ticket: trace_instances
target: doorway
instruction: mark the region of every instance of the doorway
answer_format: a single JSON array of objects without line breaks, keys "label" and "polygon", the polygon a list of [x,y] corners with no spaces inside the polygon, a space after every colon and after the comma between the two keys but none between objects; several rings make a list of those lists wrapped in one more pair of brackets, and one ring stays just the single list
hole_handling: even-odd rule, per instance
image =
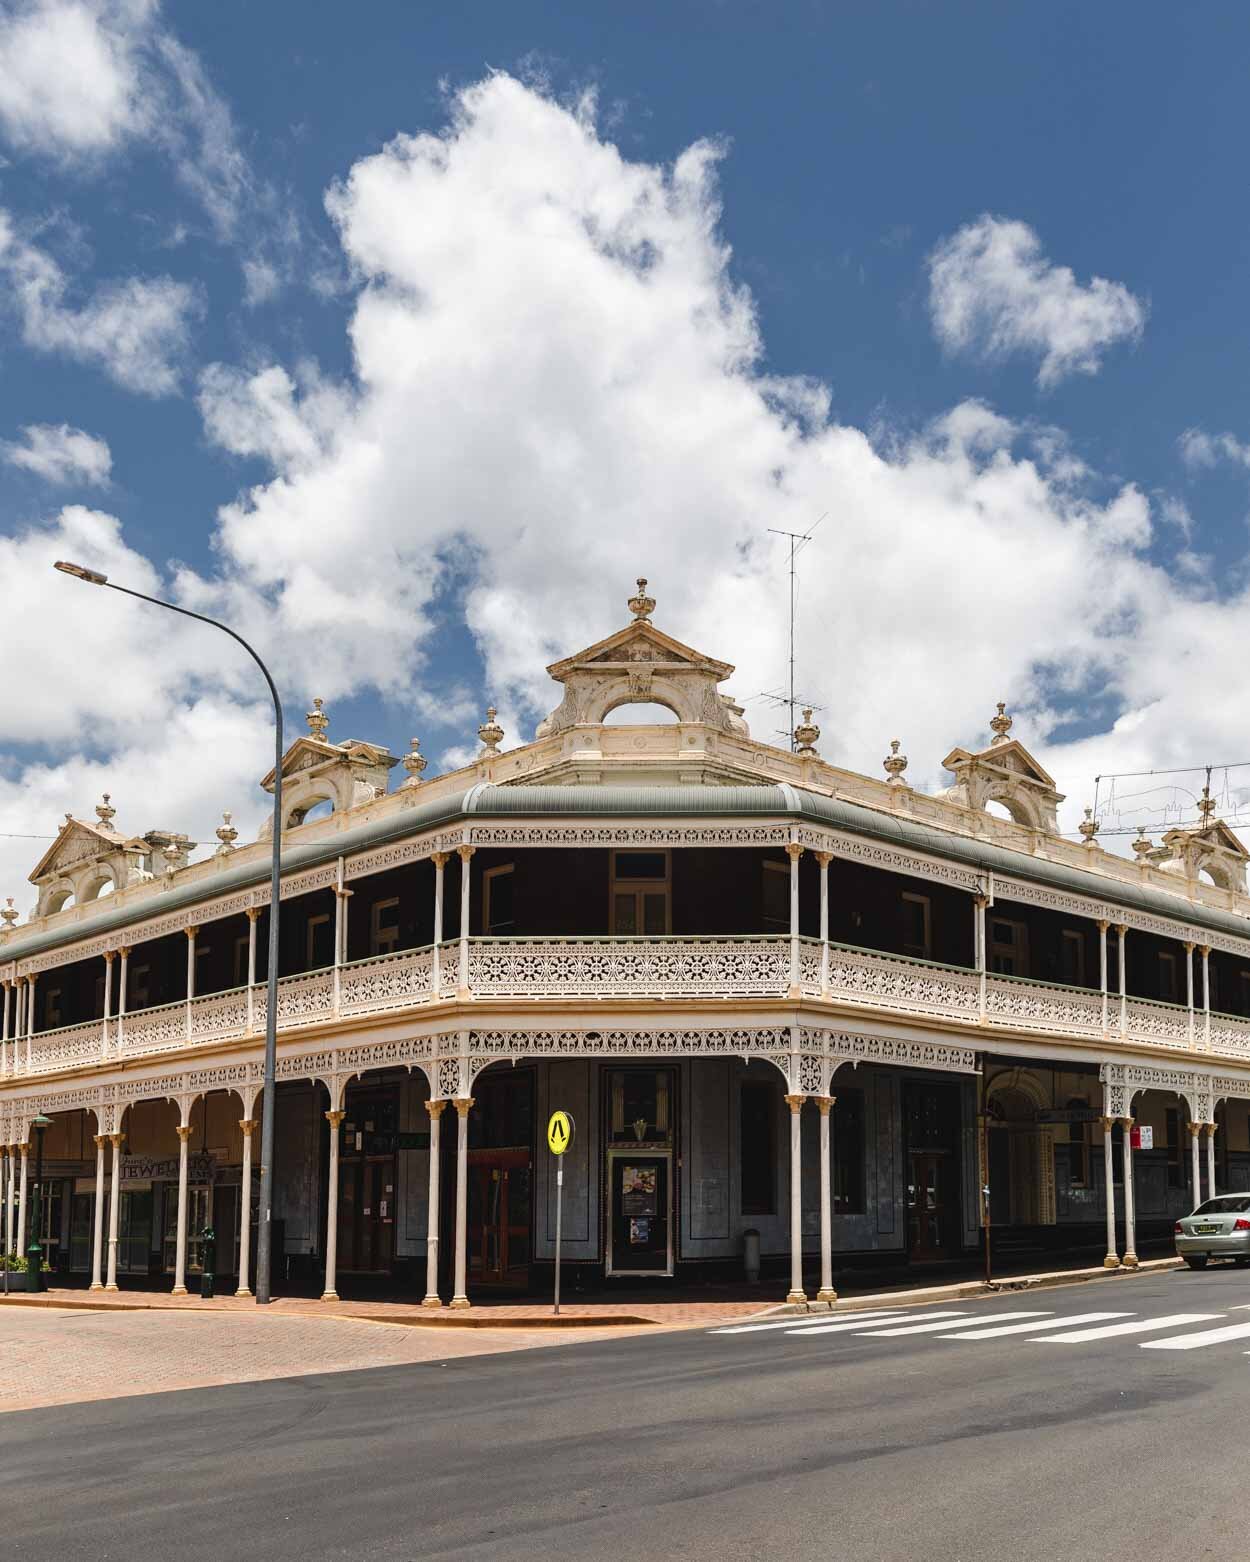
[{"label": "doorway", "polygon": [[665,1153],[610,1150],[608,1154],[609,1207],[606,1275],[658,1276],[671,1277],[674,1271],[671,1232],[671,1157]]},{"label": "doorway", "polygon": [[961,1222],[960,1179],[961,1108],[958,1087],[942,1081],[918,1080],[904,1084],[903,1109],[908,1177],[907,1200],[909,1258],[916,1263],[935,1263],[956,1255]]},{"label": "doorway", "polygon": [[398,1090],[394,1087],[347,1092],[346,1116],[341,1126],[337,1243],[338,1269],[347,1272],[385,1274],[392,1270],[394,1247]]},{"label": "doorway", "polygon": [[469,1245],[468,1250],[469,1279],[483,1286],[523,1288],[528,1284],[530,1257],[531,1172],[529,1150],[526,1149],[469,1151],[468,1212]]}]

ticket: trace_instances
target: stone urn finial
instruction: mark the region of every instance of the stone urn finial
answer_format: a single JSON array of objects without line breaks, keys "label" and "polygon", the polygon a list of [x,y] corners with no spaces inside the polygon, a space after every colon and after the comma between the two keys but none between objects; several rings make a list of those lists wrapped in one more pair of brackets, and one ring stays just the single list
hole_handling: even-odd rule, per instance
[{"label": "stone urn finial", "polygon": [[411,740],[411,747],[409,752],[402,757],[401,763],[408,774],[408,778],[403,784],[405,788],[417,787],[421,782],[422,774],[428,763],[427,758],[419,753],[419,738],[414,736]]},{"label": "stone urn finial", "polygon": [[634,617],[634,622],[649,622],[656,605],[655,599],[647,594],[646,588],[648,583],[646,577],[639,577],[636,582],[637,593],[629,599],[627,605]]},{"label": "stone urn finial", "polygon": [[907,786],[904,773],[908,765],[908,757],[900,752],[900,740],[896,738],[890,741],[890,752],[883,760],[883,767],[886,771],[889,779],[888,784],[892,786]]},{"label": "stone urn finial", "polygon": [[230,810],[225,810],[222,815],[223,823],[216,830],[216,835],[220,843],[218,854],[226,854],[236,849],[234,844],[237,839],[238,829],[232,825],[232,814]]},{"label": "stone urn finial", "polygon": [[820,728],[812,722],[813,711],[810,707],[802,710],[802,721],[794,730],[794,736],[797,746],[797,753],[804,755],[816,755],[815,745],[820,736]]},{"label": "stone urn finial", "polygon": [[1091,807],[1086,807],[1084,811],[1084,818],[1078,826],[1079,832],[1083,838],[1084,846],[1092,847],[1097,844],[1095,838],[1099,828],[1097,820],[1093,817],[1093,811]]},{"label": "stone urn finial", "polygon": [[96,805],[95,809],[101,828],[111,829],[111,823],[117,811],[110,805],[110,794],[106,792],[102,796],[102,803]]},{"label": "stone urn finial", "polygon": [[5,924],[6,930],[10,930],[18,920],[20,914],[15,907],[13,898],[7,896],[4,909],[0,911],[0,918]]},{"label": "stone urn finial", "polygon": [[316,696],[313,700],[313,709],[306,713],[306,721],[310,735],[315,739],[326,742],[325,735],[329,724],[329,720],[323,709],[323,699]]},{"label": "stone urn finial", "polygon": [[478,735],[483,744],[482,758],[498,754],[499,745],[504,736],[504,730],[496,721],[497,712],[495,707],[488,707],[486,714],[486,722],[478,727]]},{"label": "stone urn finial", "polygon": [[1006,702],[1000,700],[997,704],[997,714],[991,720],[989,724],[995,735],[992,741],[992,746],[996,746],[1008,741],[1008,736],[1014,720],[1006,714]]},{"label": "stone urn finial", "polygon": [[1155,849],[1152,841],[1146,834],[1146,829],[1145,825],[1139,825],[1137,837],[1130,843],[1139,863],[1144,865],[1148,863],[1151,852]]}]

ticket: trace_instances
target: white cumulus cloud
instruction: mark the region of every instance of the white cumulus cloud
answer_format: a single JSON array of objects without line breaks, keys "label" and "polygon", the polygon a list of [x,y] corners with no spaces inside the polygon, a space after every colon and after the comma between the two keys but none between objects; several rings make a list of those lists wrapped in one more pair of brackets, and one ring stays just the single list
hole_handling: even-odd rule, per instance
[{"label": "white cumulus cloud", "polygon": [[1044,254],[1039,236],[1025,223],[985,214],[942,241],[929,256],[930,309],[934,331],[941,345],[951,354],[970,353],[998,359],[1018,352],[1039,358],[1038,384],[1047,389],[1073,373],[1096,374],[1106,350],[1118,343],[1140,338],[1147,314],[1146,305],[1122,284],[1097,277],[1082,285],[1068,267],[1054,264]]},{"label": "white cumulus cloud", "polygon": [[101,366],[116,381],[127,389],[159,397],[177,391],[181,361],[189,345],[190,325],[201,309],[196,287],[165,276],[150,278],[122,278],[100,284],[80,305],[72,303],[70,281],[54,257],[18,232],[8,214],[0,209],[0,273],[9,283],[12,305],[19,315],[23,339],[30,348]]},{"label": "white cumulus cloud", "polygon": [[112,466],[111,452],[106,441],[67,424],[55,425],[25,425],[20,441],[0,442],[0,455],[9,464],[31,472],[51,483],[61,485],[78,482],[86,485],[107,486]]},{"label": "white cumulus cloud", "polygon": [[1193,470],[1210,469],[1225,461],[1250,468],[1250,443],[1240,441],[1230,433],[1211,434],[1196,428],[1190,428],[1182,434],[1179,441],[1180,453],[1185,464]]}]

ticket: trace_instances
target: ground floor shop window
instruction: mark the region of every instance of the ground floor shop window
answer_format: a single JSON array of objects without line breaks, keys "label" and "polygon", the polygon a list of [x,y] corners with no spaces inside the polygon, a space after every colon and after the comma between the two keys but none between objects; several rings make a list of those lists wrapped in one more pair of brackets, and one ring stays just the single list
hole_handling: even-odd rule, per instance
[{"label": "ground floor shop window", "polygon": [[[188,1186],[187,1203],[187,1249],[186,1268],[188,1273],[202,1272],[203,1247],[202,1232],[210,1222],[211,1189],[208,1185]],[[171,1273],[176,1269],[178,1199],[177,1185],[169,1184],[165,1188],[162,1255],[164,1271]]]},{"label": "ground floor shop window", "polygon": [[833,1195],[833,1209],[835,1214],[862,1214],[865,1209],[864,1093],[860,1090],[838,1090],[832,1116],[834,1190]]},{"label": "ground floor shop window", "polygon": [[776,1186],[776,1145],[777,1091],[769,1082],[744,1082],[740,1086],[740,1113],[739,1136],[741,1209],[743,1215],[774,1215],[777,1211]]}]

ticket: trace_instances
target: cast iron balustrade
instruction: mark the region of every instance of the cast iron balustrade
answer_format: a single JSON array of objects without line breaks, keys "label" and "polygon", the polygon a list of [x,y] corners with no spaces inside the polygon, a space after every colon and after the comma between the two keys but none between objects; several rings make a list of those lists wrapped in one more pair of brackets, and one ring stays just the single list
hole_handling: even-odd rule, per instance
[{"label": "cast iron balustrade", "polygon": [[[1095,1039],[1110,1044],[1139,1044],[1238,1058],[1250,1057],[1250,1019],[1098,991],[949,965],[803,937],[798,942],[798,985],[804,997],[883,1014],[932,1017],[962,1028],[981,1027]],[[654,1000],[786,998],[791,990],[792,942],[788,934],[702,937],[477,937],[468,939],[468,993],[474,998],[527,1001],[649,998]],[[4,1075],[43,1074],[116,1059],[158,1055],[264,1033],[266,987],[261,983],[68,1026],[4,1043]],[[459,991],[462,945],[451,941],[280,978],[278,1024],[284,1033],[346,1017],[379,1016],[453,999]]]}]

